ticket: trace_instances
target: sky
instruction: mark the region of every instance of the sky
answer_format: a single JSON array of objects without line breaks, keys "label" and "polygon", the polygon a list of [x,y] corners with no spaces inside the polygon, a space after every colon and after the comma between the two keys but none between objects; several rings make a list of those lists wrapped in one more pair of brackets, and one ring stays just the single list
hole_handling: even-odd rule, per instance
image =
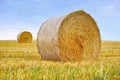
[{"label": "sky", "polygon": [[37,38],[37,34],[39,30],[39,29],[43,22],[50,18],[58,16],[62,16],[74,11],[79,10],[83,10],[90,14],[93,17],[97,24],[100,30],[102,40],[111,40],[120,41],[120,0],[0,0],[0,40],[12,40],[16,39],[19,32],[24,31],[29,31],[33,34],[33,38],[35,39]]}]

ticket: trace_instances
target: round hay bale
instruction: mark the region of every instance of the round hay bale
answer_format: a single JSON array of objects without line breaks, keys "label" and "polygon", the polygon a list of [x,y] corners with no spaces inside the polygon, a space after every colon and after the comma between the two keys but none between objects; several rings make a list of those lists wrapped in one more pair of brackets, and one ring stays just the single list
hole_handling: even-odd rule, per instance
[{"label": "round hay bale", "polygon": [[28,43],[32,42],[32,38],[33,38],[31,33],[27,31],[22,31],[24,32],[20,32],[17,37],[18,42],[21,43]]},{"label": "round hay bale", "polygon": [[96,23],[92,17],[88,14],[82,10],[80,10],[71,13],[65,16],[48,19],[47,21],[43,23],[39,30],[37,38],[38,50],[42,58],[42,59],[46,60],[59,61],[75,61],[88,60],[92,60],[96,59],[98,55],[100,52],[101,48],[101,44],[100,33]]}]

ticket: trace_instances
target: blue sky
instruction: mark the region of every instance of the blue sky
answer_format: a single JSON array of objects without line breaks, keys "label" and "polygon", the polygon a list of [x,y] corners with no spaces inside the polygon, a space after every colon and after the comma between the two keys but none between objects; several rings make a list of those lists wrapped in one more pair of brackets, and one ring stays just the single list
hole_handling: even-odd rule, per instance
[{"label": "blue sky", "polygon": [[22,31],[26,30],[31,32],[35,40],[37,37],[37,33],[42,23],[49,18],[55,17],[58,16],[62,16],[71,12],[78,10],[84,10],[92,16],[96,21],[99,27],[102,39],[103,40],[119,40],[120,42],[120,0],[0,0],[0,40],[9,39],[16,39],[17,34]]}]

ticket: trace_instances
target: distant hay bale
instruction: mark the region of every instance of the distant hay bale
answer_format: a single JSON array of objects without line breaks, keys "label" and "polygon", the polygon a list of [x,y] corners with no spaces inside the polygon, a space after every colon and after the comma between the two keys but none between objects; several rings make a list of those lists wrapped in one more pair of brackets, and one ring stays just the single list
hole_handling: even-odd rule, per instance
[{"label": "distant hay bale", "polygon": [[96,59],[99,53],[100,53],[101,45],[100,33],[96,23],[92,17],[88,14],[82,10],[80,10],[71,13],[65,16],[48,19],[47,21],[43,23],[38,33],[37,39],[38,49],[39,52],[42,58],[42,59],[46,60],[59,61],[75,61],[88,60],[92,60]]},{"label": "distant hay bale", "polygon": [[32,38],[33,38],[31,33],[27,31],[22,31],[24,32],[20,32],[17,37],[18,42],[21,43],[28,43],[32,42]]}]

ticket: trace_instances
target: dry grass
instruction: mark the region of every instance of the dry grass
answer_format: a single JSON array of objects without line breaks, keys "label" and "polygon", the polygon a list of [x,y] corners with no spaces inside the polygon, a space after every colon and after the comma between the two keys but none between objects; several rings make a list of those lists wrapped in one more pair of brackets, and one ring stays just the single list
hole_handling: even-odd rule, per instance
[{"label": "dry grass", "polygon": [[110,41],[103,41],[102,44],[102,51],[99,58],[96,61],[92,62],[57,62],[45,61],[41,59],[39,54],[37,51],[36,41],[35,41],[31,43],[19,43],[16,41],[0,41],[0,80],[40,80],[119,80],[120,78],[120,42]]}]

